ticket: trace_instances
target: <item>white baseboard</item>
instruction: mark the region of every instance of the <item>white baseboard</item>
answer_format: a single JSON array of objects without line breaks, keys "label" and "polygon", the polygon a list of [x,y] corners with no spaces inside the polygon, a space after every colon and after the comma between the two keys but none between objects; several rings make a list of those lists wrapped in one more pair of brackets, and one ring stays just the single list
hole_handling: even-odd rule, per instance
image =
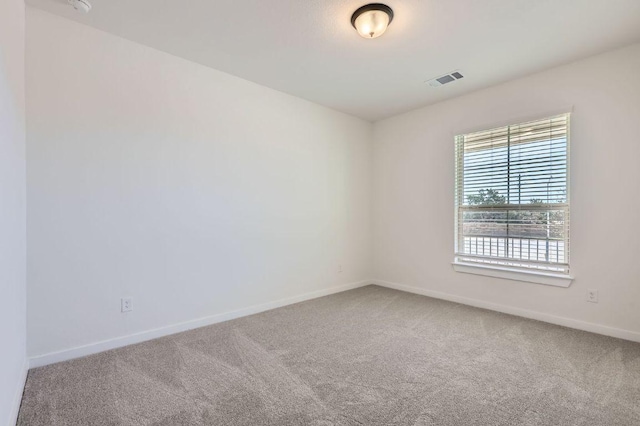
[{"label": "white baseboard", "polygon": [[8,424],[12,426],[16,424],[17,422],[20,408],[29,368],[29,360],[25,359],[19,380],[17,386],[16,393],[14,397]]},{"label": "white baseboard", "polygon": [[85,345],[64,350],[31,357],[29,361],[29,367],[34,368],[85,356],[170,335],[258,313],[296,303],[317,298],[365,286],[374,283],[370,280],[365,280],[324,289],[241,309],[158,328]]},{"label": "white baseboard", "polygon": [[640,342],[640,333],[633,331],[611,327],[583,321],[525,309],[455,295],[381,280],[371,280],[374,284],[389,288],[430,297],[490,310],[536,320],[580,330],[636,342]]}]

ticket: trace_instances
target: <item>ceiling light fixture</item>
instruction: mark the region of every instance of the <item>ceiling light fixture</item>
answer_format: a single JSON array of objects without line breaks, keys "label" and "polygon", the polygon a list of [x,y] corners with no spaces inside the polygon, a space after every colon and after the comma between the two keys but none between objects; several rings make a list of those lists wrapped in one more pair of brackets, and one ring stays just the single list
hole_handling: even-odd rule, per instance
[{"label": "ceiling light fixture", "polygon": [[84,13],[88,13],[91,9],[91,3],[87,0],[68,0],[68,3],[76,10]]},{"label": "ceiling light fixture", "polygon": [[372,4],[368,4],[357,9],[353,14],[351,18],[351,23],[361,36],[365,38],[375,38],[381,36],[386,30],[393,19],[394,14],[392,9],[384,4],[374,3]]}]

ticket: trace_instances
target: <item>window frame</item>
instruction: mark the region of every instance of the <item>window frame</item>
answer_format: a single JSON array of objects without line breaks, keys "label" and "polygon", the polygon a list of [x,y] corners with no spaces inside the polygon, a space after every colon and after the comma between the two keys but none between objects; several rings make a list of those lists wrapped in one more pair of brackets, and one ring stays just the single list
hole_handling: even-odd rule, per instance
[{"label": "window frame", "polygon": [[[526,120],[516,121],[500,126],[491,127],[480,130],[454,134],[455,154],[454,213],[454,254],[453,269],[457,272],[473,274],[562,287],[569,287],[574,277],[570,273],[570,241],[569,234],[570,212],[570,181],[571,111],[564,112]],[[531,206],[527,205],[521,205],[517,207],[513,204],[502,207],[483,206],[483,208],[508,211],[520,209],[546,211],[557,209],[564,211],[564,237],[566,266],[566,270],[546,270],[541,267],[525,267],[524,264],[546,264],[538,261],[526,261],[504,257],[476,256],[462,253],[459,249],[462,223],[460,219],[462,210],[472,210],[476,207],[464,206],[464,184],[460,184],[460,179],[464,179],[464,142],[460,143],[459,138],[470,134],[506,128],[510,133],[510,128],[538,121],[551,120],[561,116],[566,116],[566,203],[544,203]],[[469,259],[474,257],[485,260],[474,261]],[[512,265],[520,262],[520,266]]]}]

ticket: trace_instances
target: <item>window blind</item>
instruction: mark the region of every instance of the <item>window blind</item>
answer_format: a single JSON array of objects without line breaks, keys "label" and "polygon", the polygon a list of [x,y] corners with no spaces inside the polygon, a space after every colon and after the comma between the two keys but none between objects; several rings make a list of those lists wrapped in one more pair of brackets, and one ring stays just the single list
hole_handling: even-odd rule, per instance
[{"label": "window blind", "polygon": [[539,120],[456,136],[456,260],[498,265],[522,269],[569,273],[569,113]]}]

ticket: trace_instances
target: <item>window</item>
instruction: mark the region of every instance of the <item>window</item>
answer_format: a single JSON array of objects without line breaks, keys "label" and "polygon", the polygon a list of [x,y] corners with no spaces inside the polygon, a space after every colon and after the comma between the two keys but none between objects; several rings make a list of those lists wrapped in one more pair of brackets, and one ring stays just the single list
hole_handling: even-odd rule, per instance
[{"label": "window", "polygon": [[456,136],[456,263],[544,274],[569,274],[569,113],[544,119]]}]

